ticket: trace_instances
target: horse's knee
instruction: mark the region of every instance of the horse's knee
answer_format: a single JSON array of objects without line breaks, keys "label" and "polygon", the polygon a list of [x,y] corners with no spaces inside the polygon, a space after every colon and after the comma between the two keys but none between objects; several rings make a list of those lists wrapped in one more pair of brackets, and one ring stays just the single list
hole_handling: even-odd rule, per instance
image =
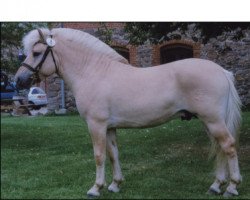
[{"label": "horse's knee", "polygon": [[98,166],[102,165],[105,159],[105,155],[102,153],[95,153],[95,157],[96,165],[98,165]]}]

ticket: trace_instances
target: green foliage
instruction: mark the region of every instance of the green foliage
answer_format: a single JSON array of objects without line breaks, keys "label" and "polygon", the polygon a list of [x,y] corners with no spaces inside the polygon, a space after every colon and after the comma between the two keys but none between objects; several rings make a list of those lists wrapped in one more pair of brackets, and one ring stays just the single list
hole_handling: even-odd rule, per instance
[{"label": "green foliage", "polygon": [[152,43],[159,43],[165,40],[169,40],[170,39],[166,34],[173,31],[178,29],[178,27],[181,27],[181,30],[186,30],[188,25],[187,23],[183,23],[161,22],[144,22],[146,23],[140,22],[127,22],[125,26],[125,32],[129,33],[129,37],[130,43],[135,44],[142,44],[146,41],[148,40]]},{"label": "green foliage", "polygon": [[[1,117],[1,199],[79,199],[86,198],[86,193],[95,181],[95,165],[91,140],[86,123],[81,120],[79,115],[71,116],[11,117]],[[170,199],[223,199],[223,196],[209,196],[205,193],[213,180],[213,162],[208,160],[207,156],[209,151],[209,140],[199,120],[184,121],[174,120],[159,127],[147,129],[128,129],[118,130],[118,143],[121,166],[125,180],[122,184],[120,193],[114,194],[107,191],[107,184],[102,191],[100,199]],[[243,181],[239,188],[240,196],[234,199],[250,199],[250,193],[250,168],[249,149],[250,139],[249,135],[250,129],[250,113],[243,113],[243,123],[241,131],[239,159]],[[107,159],[106,167],[106,179],[108,185],[112,180],[112,174],[109,159]]]},{"label": "green foliage", "polygon": [[7,72],[7,73],[11,72],[15,72],[19,66],[20,62],[18,60],[18,50],[22,48],[22,40],[23,36],[29,32],[30,30],[41,27],[48,27],[49,23],[35,22],[2,22],[1,25],[1,70],[3,70]]},{"label": "green foliage", "polygon": [[102,27],[98,28],[98,31],[100,39],[107,44],[110,45],[112,40],[112,36],[113,32],[112,29],[107,28],[106,24],[104,22],[100,22],[101,26]]},{"label": "green foliage", "polygon": [[2,58],[1,56],[1,70],[2,70],[7,73],[15,72],[17,70],[20,65],[20,61],[18,59],[16,55],[10,54],[8,58]]},{"label": "green foliage", "polygon": [[[201,38],[199,38],[203,43],[207,43],[210,38],[216,37],[220,35],[225,31],[229,31],[234,30],[238,28],[237,33],[235,39],[236,41],[242,37],[242,29],[250,29],[250,23],[242,22],[128,22],[125,27],[125,31],[129,34],[128,38],[131,44],[142,44],[146,41],[156,44],[156,43],[160,43],[167,40],[173,39],[177,39],[188,29],[188,25],[195,24],[194,30],[201,30]],[[166,34],[173,32],[178,30],[179,34],[172,34],[170,37]],[[195,40],[199,39],[194,36],[193,39]]]}]

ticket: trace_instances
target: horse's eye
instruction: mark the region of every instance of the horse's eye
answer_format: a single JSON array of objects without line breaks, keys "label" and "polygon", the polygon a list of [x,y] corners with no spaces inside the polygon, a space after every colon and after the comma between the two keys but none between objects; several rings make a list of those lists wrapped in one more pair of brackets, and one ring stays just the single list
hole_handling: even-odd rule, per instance
[{"label": "horse's eye", "polygon": [[33,52],[33,56],[36,57],[40,55],[42,53],[38,52]]}]

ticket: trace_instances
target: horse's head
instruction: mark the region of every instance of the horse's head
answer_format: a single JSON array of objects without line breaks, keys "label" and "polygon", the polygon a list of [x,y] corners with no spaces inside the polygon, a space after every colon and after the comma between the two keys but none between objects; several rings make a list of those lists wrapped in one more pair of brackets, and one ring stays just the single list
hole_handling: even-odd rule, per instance
[{"label": "horse's head", "polygon": [[32,31],[24,37],[23,41],[25,50],[27,56],[23,63],[22,63],[15,76],[15,81],[18,89],[29,88],[35,82],[40,82],[43,78],[48,76],[54,73],[58,73],[58,66],[53,49],[56,43],[52,35],[48,29],[38,29]]}]

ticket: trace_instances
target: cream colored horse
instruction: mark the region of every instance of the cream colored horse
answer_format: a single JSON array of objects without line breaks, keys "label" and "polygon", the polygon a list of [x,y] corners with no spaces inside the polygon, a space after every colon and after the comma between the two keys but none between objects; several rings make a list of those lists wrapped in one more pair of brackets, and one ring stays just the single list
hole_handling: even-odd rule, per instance
[{"label": "cream colored horse", "polygon": [[237,186],[241,181],[235,144],[237,132],[241,121],[240,106],[240,99],[234,86],[232,74],[213,62],[201,59],[186,59],[155,67],[143,68],[131,67],[126,60],[108,46],[96,38],[84,32],[70,29],[32,30],[23,40],[27,57],[15,76],[18,87],[29,87],[33,78],[42,79],[56,72],[62,77],[73,92],[78,110],[82,118],[86,120],[92,139],[96,164],[96,178],[94,186],[86,193],[91,196],[100,196],[100,190],[105,184],[105,162],[107,149],[112,164],[113,174],[113,181],[107,190],[118,192],[123,178],[118,157],[118,150],[116,140],[116,128],[147,127],[155,126],[164,123],[180,113],[189,118],[191,113],[195,115],[205,124],[212,142],[217,145],[216,151],[217,157],[215,182],[210,186],[209,193],[221,194],[221,186],[229,180],[224,196],[238,195]]}]

